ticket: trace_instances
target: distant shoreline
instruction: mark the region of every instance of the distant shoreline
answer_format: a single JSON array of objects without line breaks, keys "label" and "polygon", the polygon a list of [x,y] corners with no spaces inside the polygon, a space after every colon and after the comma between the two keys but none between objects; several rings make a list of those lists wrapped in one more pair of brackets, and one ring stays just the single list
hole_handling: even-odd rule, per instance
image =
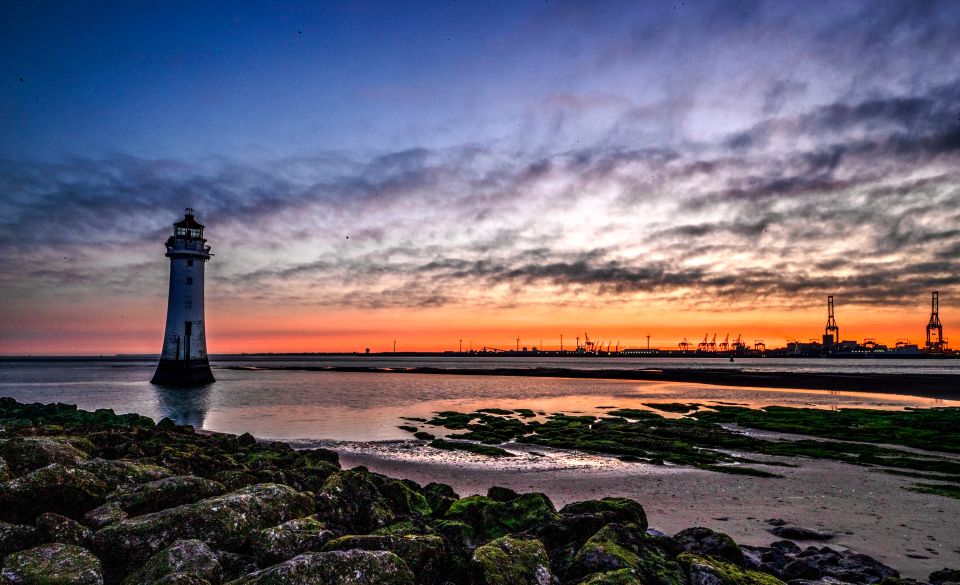
[{"label": "distant shoreline", "polygon": [[290,370],[297,371],[456,375],[567,378],[679,382],[744,387],[819,390],[889,394],[906,394],[931,398],[960,399],[960,375],[948,374],[892,374],[768,372],[719,369],[668,368],[627,370],[621,369],[599,369],[585,370],[562,368],[450,368],[426,367],[388,368],[357,366],[292,366],[223,366],[217,369],[242,370]]}]

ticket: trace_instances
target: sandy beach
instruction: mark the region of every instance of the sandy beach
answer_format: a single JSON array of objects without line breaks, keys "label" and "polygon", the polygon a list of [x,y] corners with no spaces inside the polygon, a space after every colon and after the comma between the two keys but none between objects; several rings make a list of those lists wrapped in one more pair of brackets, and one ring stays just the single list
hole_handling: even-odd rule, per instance
[{"label": "sandy beach", "polygon": [[338,449],[344,468],[362,465],[377,472],[422,483],[437,482],[450,484],[461,496],[485,493],[490,486],[499,485],[523,492],[533,491],[546,493],[558,507],[574,501],[611,496],[629,497],[643,503],[652,527],[669,534],[691,526],[704,526],[730,534],[739,544],[766,545],[778,539],[767,531],[771,526],[764,521],[778,517],[794,525],[836,533],[835,537],[824,544],[868,554],[898,569],[905,577],[924,578],[933,570],[960,565],[960,542],[955,518],[960,518],[960,500],[902,489],[912,483],[909,479],[858,466],[805,458],[789,460],[799,468],[769,467],[784,478],[755,478],[702,471],[694,469],[621,462],[611,458],[579,455],[560,468],[539,462],[540,457],[527,457],[523,461],[495,462],[472,454],[456,453],[440,459],[423,455],[426,448],[412,449],[403,443],[345,444]]}]

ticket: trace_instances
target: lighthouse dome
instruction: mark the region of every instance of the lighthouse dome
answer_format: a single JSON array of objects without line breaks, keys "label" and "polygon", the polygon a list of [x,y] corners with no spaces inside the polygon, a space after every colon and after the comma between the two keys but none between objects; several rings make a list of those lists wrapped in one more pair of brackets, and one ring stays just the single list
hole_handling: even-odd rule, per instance
[{"label": "lighthouse dome", "polygon": [[185,217],[180,221],[174,224],[174,235],[178,237],[184,237],[201,239],[203,236],[203,230],[204,226],[195,219],[194,210],[191,208],[186,208]]}]

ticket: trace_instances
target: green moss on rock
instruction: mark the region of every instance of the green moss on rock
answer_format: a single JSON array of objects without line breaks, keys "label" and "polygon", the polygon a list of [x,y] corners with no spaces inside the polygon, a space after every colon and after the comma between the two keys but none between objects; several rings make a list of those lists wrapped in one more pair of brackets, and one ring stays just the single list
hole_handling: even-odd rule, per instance
[{"label": "green moss on rock", "polygon": [[274,526],[285,521],[310,515],[314,509],[312,494],[298,492],[291,487],[274,484],[259,484],[220,496],[150,514],[124,520],[101,529],[95,534],[94,541],[105,562],[120,570],[133,568],[175,541],[185,539],[197,539],[224,550],[236,550],[247,544],[253,530]]},{"label": "green moss on rock", "polygon": [[0,521],[0,561],[6,555],[15,552],[21,551],[35,546],[39,541],[39,534],[37,529],[31,526],[16,524],[12,524]]},{"label": "green moss on rock", "polygon": [[202,499],[219,495],[227,492],[227,488],[222,484],[218,482],[193,476],[173,476],[121,489],[108,496],[110,500],[116,501],[123,510],[133,516],[144,514],[195,502]]},{"label": "green moss on rock", "polygon": [[330,476],[324,484],[323,490],[316,495],[316,512],[317,518],[334,526],[340,526],[350,533],[367,533],[392,523],[396,520],[396,515],[391,508],[391,504],[378,490],[369,473],[355,470],[337,472]]},{"label": "green moss on rock", "polygon": [[124,585],[146,585],[153,584],[169,576],[180,574],[190,574],[211,583],[221,583],[223,576],[223,571],[214,552],[204,542],[197,540],[179,540],[150,558],[143,566],[128,576],[124,581]]},{"label": "green moss on rock", "polygon": [[539,540],[519,539],[508,537],[501,537],[475,550],[470,563],[471,582],[477,585],[550,585],[553,578],[549,560],[543,544]]},{"label": "green moss on rock", "polygon": [[642,585],[636,570],[630,569],[621,569],[619,570],[602,573],[597,573],[587,578],[580,583],[583,585]]},{"label": "green moss on rock", "polygon": [[602,499],[577,502],[566,505],[560,510],[560,514],[565,515],[601,513],[612,513],[611,521],[632,523],[638,526],[642,531],[646,531],[648,527],[648,521],[642,505],[634,500],[626,498],[607,497]]},{"label": "green moss on rock", "polygon": [[324,551],[348,550],[387,551],[394,553],[403,560],[416,576],[419,583],[430,584],[439,584],[448,580],[451,566],[444,540],[438,535],[349,535],[332,540],[324,546]]},{"label": "green moss on rock", "polygon": [[75,465],[89,458],[87,453],[76,448],[66,439],[54,437],[14,437],[7,439],[0,439],[0,456],[6,461],[12,475],[18,476],[54,463],[65,465]]},{"label": "green moss on rock", "polygon": [[94,475],[84,470],[57,464],[51,464],[4,483],[0,484],[0,520],[14,522],[33,523],[36,517],[45,512],[52,512],[75,518],[82,518],[84,513],[102,503],[108,490],[108,485]]},{"label": "green moss on rock", "polygon": [[77,522],[62,515],[51,513],[44,513],[38,517],[36,522],[41,542],[53,542],[65,544],[71,544],[86,547],[91,546],[93,531]]},{"label": "green moss on rock", "polygon": [[485,496],[473,496],[461,499],[452,503],[445,515],[446,519],[463,521],[473,527],[481,540],[489,540],[509,534],[522,532],[536,527],[544,523],[557,520],[558,516],[552,503],[545,495],[538,493],[527,493],[507,502],[499,502]]},{"label": "green moss on rock", "polygon": [[103,585],[103,573],[100,561],[90,551],[78,546],[56,543],[40,546],[8,555],[4,560],[0,576],[12,584],[35,585]]},{"label": "green moss on rock", "polygon": [[678,561],[685,570],[691,585],[785,585],[782,581],[771,575],[759,571],[748,569],[711,557],[685,552],[678,556]]},{"label": "green moss on rock", "polygon": [[401,558],[391,552],[351,550],[314,553],[306,553],[284,562],[250,574],[231,582],[227,585],[301,585],[319,583],[326,585],[414,585],[416,578]]},{"label": "green moss on rock", "polygon": [[288,559],[305,552],[319,552],[325,543],[336,536],[334,532],[328,529],[325,524],[312,517],[307,517],[290,520],[274,527],[257,530],[251,536],[250,548],[253,552],[260,566],[265,566]]}]

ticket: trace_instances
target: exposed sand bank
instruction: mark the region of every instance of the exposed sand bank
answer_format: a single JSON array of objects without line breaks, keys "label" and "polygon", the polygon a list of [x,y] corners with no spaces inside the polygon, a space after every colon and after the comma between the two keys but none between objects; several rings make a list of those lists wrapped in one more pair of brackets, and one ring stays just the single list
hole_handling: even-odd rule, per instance
[{"label": "exposed sand bank", "polygon": [[403,368],[389,368],[358,366],[285,366],[227,366],[220,369],[255,370],[283,370],[343,372],[459,375],[474,376],[510,376],[657,381],[662,382],[686,382],[716,385],[763,388],[781,388],[901,394],[947,399],[960,399],[960,376],[952,374],[891,374],[753,371],[727,368],[709,369],[683,368],[625,369],[515,368],[447,368],[422,366]]},{"label": "exposed sand bank", "polygon": [[564,458],[564,467],[543,465],[530,456],[520,461],[492,461],[481,456],[459,453],[438,458],[406,443],[342,444],[338,449],[344,467],[363,465],[376,472],[424,483],[439,482],[453,486],[461,496],[482,493],[495,484],[521,491],[538,491],[547,494],[558,507],[574,501],[609,496],[625,496],[643,503],[653,527],[670,534],[691,526],[704,526],[728,533],[740,544],[765,545],[779,539],[767,532],[766,519],[780,518],[799,526],[837,533],[826,545],[866,553],[898,569],[905,577],[924,578],[932,571],[948,566],[960,566],[960,535],[956,526],[960,513],[960,500],[905,490],[912,480],[859,466],[802,458],[795,459],[796,468],[769,467],[785,477],[765,479],[708,472],[685,468],[655,466],[587,455]]}]

